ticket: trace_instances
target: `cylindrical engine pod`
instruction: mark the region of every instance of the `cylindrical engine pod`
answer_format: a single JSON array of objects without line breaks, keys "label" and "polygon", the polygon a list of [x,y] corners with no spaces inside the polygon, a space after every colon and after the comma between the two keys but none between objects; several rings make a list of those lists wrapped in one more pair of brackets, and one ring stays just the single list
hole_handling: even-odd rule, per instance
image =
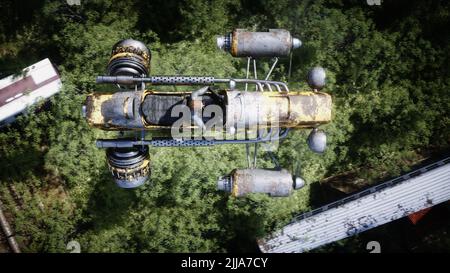
[{"label": "cylindrical engine pod", "polygon": [[233,197],[242,197],[251,193],[263,193],[268,194],[273,197],[286,197],[290,195],[294,189],[298,189],[304,186],[304,182],[303,179],[294,177],[285,169],[279,170],[255,169],[237,169],[232,171],[230,175],[219,178],[217,186],[219,190],[230,192]]},{"label": "cylindrical engine pod", "polygon": [[217,37],[217,46],[221,49],[227,52],[230,52],[233,57],[251,57],[255,58],[262,57],[288,57],[292,49],[295,49],[301,46],[301,40],[292,37],[289,31],[282,29],[271,29],[267,32],[251,32],[241,29],[237,29],[232,32],[224,36]]},{"label": "cylindrical engine pod", "polygon": [[107,71],[110,76],[133,76],[137,77],[142,76],[148,76],[150,69],[150,63],[151,55],[150,51],[145,44],[139,41],[131,39],[126,39],[120,41],[113,46],[110,59],[107,67]]},{"label": "cylindrical engine pod", "polygon": [[143,184],[149,176],[150,172],[150,166],[148,146],[144,146],[137,148],[108,148],[106,152],[109,168],[117,185],[122,188],[134,188]]}]

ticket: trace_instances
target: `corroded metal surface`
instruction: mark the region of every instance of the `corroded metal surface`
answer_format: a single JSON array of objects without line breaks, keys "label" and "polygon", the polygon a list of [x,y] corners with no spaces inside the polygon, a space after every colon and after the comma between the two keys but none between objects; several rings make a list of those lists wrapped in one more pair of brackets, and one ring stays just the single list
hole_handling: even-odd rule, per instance
[{"label": "corroded metal surface", "polygon": [[235,169],[230,175],[231,180],[228,191],[231,191],[231,195],[235,197],[242,197],[252,193],[263,193],[268,194],[273,197],[285,197],[290,195],[294,189],[294,184],[293,177],[286,169],[279,170],[257,169]]},{"label": "corroded metal surface", "polygon": [[303,252],[359,233],[409,215],[413,213],[446,201],[450,199],[450,157],[378,185],[335,202],[298,216],[292,223],[258,242],[260,249],[264,252]]},{"label": "corroded metal surface", "polygon": [[139,110],[141,105],[142,92],[118,92],[116,93],[94,93],[87,96],[86,103],[86,121],[92,126],[108,130],[115,130],[126,129],[131,130],[144,128],[144,124]]},{"label": "corroded metal surface", "polygon": [[[275,125],[282,127],[310,128],[330,121],[332,106],[331,96],[326,93],[318,92],[291,92],[287,93],[277,92],[254,92],[232,91],[221,91],[226,98],[225,105],[220,105],[225,111],[223,120],[230,124],[243,125],[248,128],[258,127],[262,128]],[[129,129],[128,130],[170,128],[170,124],[151,124],[147,122],[152,118],[145,118],[151,115],[152,109],[142,107],[149,96],[173,97],[180,96],[179,100],[172,100],[177,103],[186,103],[186,98],[192,93],[186,92],[159,92],[145,91],[143,92],[124,92],[104,94],[95,93],[88,96],[86,102],[86,119],[91,126],[107,130]],[[153,105],[155,111],[166,111],[169,116],[174,105],[165,103],[158,105]]]},{"label": "corroded metal surface", "polygon": [[106,153],[108,161],[108,166],[118,186],[124,188],[134,188],[143,184],[148,178],[150,174],[150,163],[148,147],[148,146],[129,148],[109,148]]},{"label": "corroded metal surface", "polygon": [[293,47],[293,38],[288,30],[280,29],[272,29],[267,32],[250,32],[243,29],[237,29],[232,32],[230,52],[233,57],[251,57],[255,58],[262,57],[288,57]]},{"label": "corroded metal surface", "polygon": [[290,92],[286,94],[281,94],[277,92],[252,92],[230,91],[227,94],[227,123],[232,123],[234,122],[238,124],[245,123],[246,127],[253,127],[259,125],[263,125],[277,124],[281,127],[298,127],[302,128],[309,127],[313,127],[320,124],[331,122],[331,113],[332,107],[331,96],[326,93],[316,92]]}]

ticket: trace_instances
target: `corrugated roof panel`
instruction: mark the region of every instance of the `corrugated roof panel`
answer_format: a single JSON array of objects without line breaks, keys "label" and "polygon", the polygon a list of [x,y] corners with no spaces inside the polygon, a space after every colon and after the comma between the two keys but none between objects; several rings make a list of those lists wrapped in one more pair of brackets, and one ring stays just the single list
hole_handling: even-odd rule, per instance
[{"label": "corrugated roof panel", "polygon": [[50,97],[59,92],[62,84],[59,76],[56,70],[51,63],[49,59],[45,59],[24,69],[20,75],[12,75],[0,80],[0,122],[5,121],[24,111],[29,106],[34,104],[40,99],[45,99]]},{"label": "corrugated roof panel", "polygon": [[282,229],[259,241],[260,249],[264,252],[304,252],[328,243],[336,241],[406,216],[410,214],[446,201],[450,199],[450,169],[449,158],[445,159],[386,182],[317,209],[299,216],[291,223]]}]

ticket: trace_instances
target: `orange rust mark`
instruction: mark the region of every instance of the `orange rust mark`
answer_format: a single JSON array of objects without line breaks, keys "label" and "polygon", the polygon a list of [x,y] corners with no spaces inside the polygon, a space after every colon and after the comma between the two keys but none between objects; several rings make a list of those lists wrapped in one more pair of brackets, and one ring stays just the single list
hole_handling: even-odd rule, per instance
[{"label": "orange rust mark", "polygon": [[409,220],[415,225],[419,221],[430,211],[432,207],[429,207],[411,214],[409,215],[408,216]]},{"label": "orange rust mark", "polygon": [[235,31],[237,30],[233,31],[232,36],[231,53],[232,56],[237,57],[237,53],[238,39],[237,31]]}]

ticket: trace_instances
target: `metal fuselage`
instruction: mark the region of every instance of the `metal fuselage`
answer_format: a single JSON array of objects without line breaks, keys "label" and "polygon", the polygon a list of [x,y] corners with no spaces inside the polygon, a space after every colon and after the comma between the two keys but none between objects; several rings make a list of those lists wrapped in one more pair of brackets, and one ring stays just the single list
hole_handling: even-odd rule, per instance
[{"label": "metal fuselage", "polygon": [[[86,119],[90,125],[105,130],[148,130],[169,129],[180,119],[180,115],[186,115],[183,108],[193,112],[206,111],[210,107],[214,113],[222,111],[222,115],[214,116],[224,128],[230,124],[236,124],[246,129],[261,128],[276,125],[282,128],[312,128],[330,121],[332,104],[330,94],[319,92],[248,92],[233,90],[223,90],[216,92],[210,92],[201,96],[199,104],[190,100],[191,92],[159,92],[147,90],[138,92],[133,91],[112,93],[95,93],[88,96],[86,102]],[[211,120],[213,115],[205,115],[201,118],[206,123]]]},{"label": "metal fuselage", "polygon": [[[312,91],[291,92],[285,82],[268,80],[280,57],[290,57],[293,49],[300,47],[302,41],[291,36],[290,32],[282,29],[272,29],[267,32],[249,32],[238,28],[231,33],[217,38],[217,46],[235,57],[247,57],[247,75],[245,79],[235,78],[216,78],[212,76],[200,76],[182,75],[166,76],[150,75],[150,65],[151,53],[144,43],[130,39],[120,41],[113,46],[110,60],[107,67],[107,75],[97,76],[96,83],[103,84],[111,84],[120,87],[120,92],[93,93],[88,95],[83,109],[87,121],[90,126],[109,131],[121,131],[120,139],[97,139],[96,144],[98,148],[105,148],[109,168],[118,186],[125,188],[134,188],[140,186],[149,178],[151,173],[149,147],[201,147],[228,144],[245,144],[249,169],[236,170],[218,180],[218,188],[226,191],[237,197],[242,197],[251,193],[264,193],[273,196],[289,196],[293,190],[301,188],[305,183],[297,174],[293,176],[287,171],[280,168],[274,159],[277,168],[272,170],[256,169],[258,143],[276,142],[286,137],[290,128],[313,128],[308,139],[308,144],[314,152],[322,153],[326,146],[326,135],[316,127],[331,121],[332,103],[330,94],[319,92],[324,84],[324,79],[320,78],[311,85]],[[274,62],[264,80],[256,78],[256,58],[274,57]],[[144,88],[148,86],[178,86],[191,86],[192,90],[181,92],[157,91]],[[249,150],[250,144],[254,145],[253,165],[250,161]],[[254,68],[254,78],[249,78],[249,69],[252,59]],[[146,138],[144,131],[156,131],[151,134],[151,138]],[[249,85],[256,87],[254,92],[247,91]],[[123,131],[136,131],[125,136]]]}]

